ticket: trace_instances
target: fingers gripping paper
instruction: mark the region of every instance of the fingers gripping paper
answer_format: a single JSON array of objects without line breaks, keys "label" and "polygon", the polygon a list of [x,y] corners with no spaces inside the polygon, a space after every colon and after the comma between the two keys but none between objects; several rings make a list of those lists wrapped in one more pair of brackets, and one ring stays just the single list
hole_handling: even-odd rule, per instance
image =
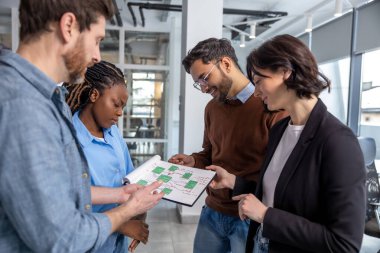
[{"label": "fingers gripping paper", "polygon": [[130,183],[136,183],[142,185],[147,185],[157,180],[161,180],[164,184],[157,190],[165,192],[164,199],[188,206],[193,206],[194,204],[209,184],[215,175],[214,171],[205,170],[196,168],[193,168],[161,161],[161,156],[156,155],[127,175],[126,180]]}]

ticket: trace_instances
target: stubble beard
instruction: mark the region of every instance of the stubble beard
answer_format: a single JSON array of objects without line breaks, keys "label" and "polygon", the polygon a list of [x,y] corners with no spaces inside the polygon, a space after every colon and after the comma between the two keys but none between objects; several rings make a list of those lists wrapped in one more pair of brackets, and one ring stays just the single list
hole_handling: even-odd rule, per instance
[{"label": "stubble beard", "polygon": [[85,78],[85,73],[89,64],[89,63],[86,62],[86,58],[84,45],[83,41],[80,37],[74,49],[65,56],[64,55],[64,60],[69,76],[69,83],[78,84],[83,82]]},{"label": "stubble beard", "polygon": [[229,78],[223,73],[223,75],[222,80],[218,89],[219,89],[219,94],[218,101],[221,102],[225,102],[225,101],[227,98],[227,96],[232,86],[232,80]]}]

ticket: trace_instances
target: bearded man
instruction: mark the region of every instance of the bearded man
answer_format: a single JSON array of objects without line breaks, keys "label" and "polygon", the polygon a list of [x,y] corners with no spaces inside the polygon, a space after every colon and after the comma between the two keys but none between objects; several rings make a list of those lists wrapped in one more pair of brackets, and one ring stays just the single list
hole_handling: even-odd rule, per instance
[{"label": "bearded man", "polygon": [[113,16],[114,8],[111,0],[90,0],[86,1],[68,0],[21,0],[19,9],[20,17],[20,43],[16,53],[0,48],[0,137],[2,148],[0,155],[0,252],[24,253],[29,252],[93,252],[100,248],[111,234],[115,232],[123,233],[125,223],[131,218],[150,209],[162,198],[163,194],[151,194],[159,186],[158,182],[144,188],[133,185],[128,186],[131,195],[126,203],[104,213],[91,213],[91,202],[89,169],[72,125],[70,109],[65,102],[65,91],[55,84],[62,82],[81,82],[88,67],[100,61],[99,43],[104,38],[106,19]]},{"label": "bearded man", "polygon": [[[207,105],[205,109],[205,129],[203,139],[203,150],[190,155],[178,154],[170,158],[169,162],[192,167],[215,169],[212,165],[217,165],[223,167],[230,173],[241,179],[256,181],[259,176],[260,168],[265,152],[268,140],[268,136],[271,126],[287,115],[282,112],[270,112],[265,108],[261,99],[254,96],[255,89],[253,85],[241,71],[234,49],[229,41],[225,39],[211,38],[200,42],[189,52],[182,62],[185,69],[192,77],[194,81],[193,87],[202,92],[210,94],[213,98]],[[215,253],[244,252],[249,225],[249,221],[241,221],[238,212],[238,202],[231,199],[233,193],[228,189],[213,189],[209,186],[207,190],[208,195],[201,213],[194,242],[194,253]]]}]

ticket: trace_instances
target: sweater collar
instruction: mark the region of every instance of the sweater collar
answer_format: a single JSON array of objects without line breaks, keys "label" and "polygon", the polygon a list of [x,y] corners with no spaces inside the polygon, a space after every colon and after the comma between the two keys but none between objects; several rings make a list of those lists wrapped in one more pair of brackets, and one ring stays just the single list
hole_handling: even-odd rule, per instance
[{"label": "sweater collar", "polygon": [[229,98],[226,99],[226,103],[234,105],[243,104],[254,94],[255,88],[253,84],[252,83],[248,83],[245,87],[244,89],[243,89],[237,94],[233,97]]}]

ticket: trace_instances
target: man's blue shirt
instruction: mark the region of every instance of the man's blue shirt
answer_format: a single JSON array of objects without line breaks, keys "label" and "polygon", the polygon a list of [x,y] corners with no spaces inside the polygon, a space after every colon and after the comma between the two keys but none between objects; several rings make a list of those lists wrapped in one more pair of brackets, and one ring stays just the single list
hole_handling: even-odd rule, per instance
[{"label": "man's blue shirt", "polygon": [[240,91],[235,97],[235,99],[239,99],[242,103],[244,103],[253,95],[255,90],[255,86],[251,83],[248,83],[245,88]]},{"label": "man's blue shirt", "polygon": [[105,214],[91,212],[90,180],[88,167],[82,150],[75,136],[75,130],[71,122],[71,113],[64,99],[64,92],[48,77],[28,61],[8,50],[0,49],[0,139],[1,146],[0,159],[0,252],[10,252],[14,253],[23,252],[91,252],[97,250],[107,239],[111,230],[110,221]]},{"label": "man's blue shirt", "polygon": [[238,100],[244,104],[248,99],[249,98],[255,93],[255,86],[250,82],[237,94],[233,97],[229,98],[229,100]]}]

